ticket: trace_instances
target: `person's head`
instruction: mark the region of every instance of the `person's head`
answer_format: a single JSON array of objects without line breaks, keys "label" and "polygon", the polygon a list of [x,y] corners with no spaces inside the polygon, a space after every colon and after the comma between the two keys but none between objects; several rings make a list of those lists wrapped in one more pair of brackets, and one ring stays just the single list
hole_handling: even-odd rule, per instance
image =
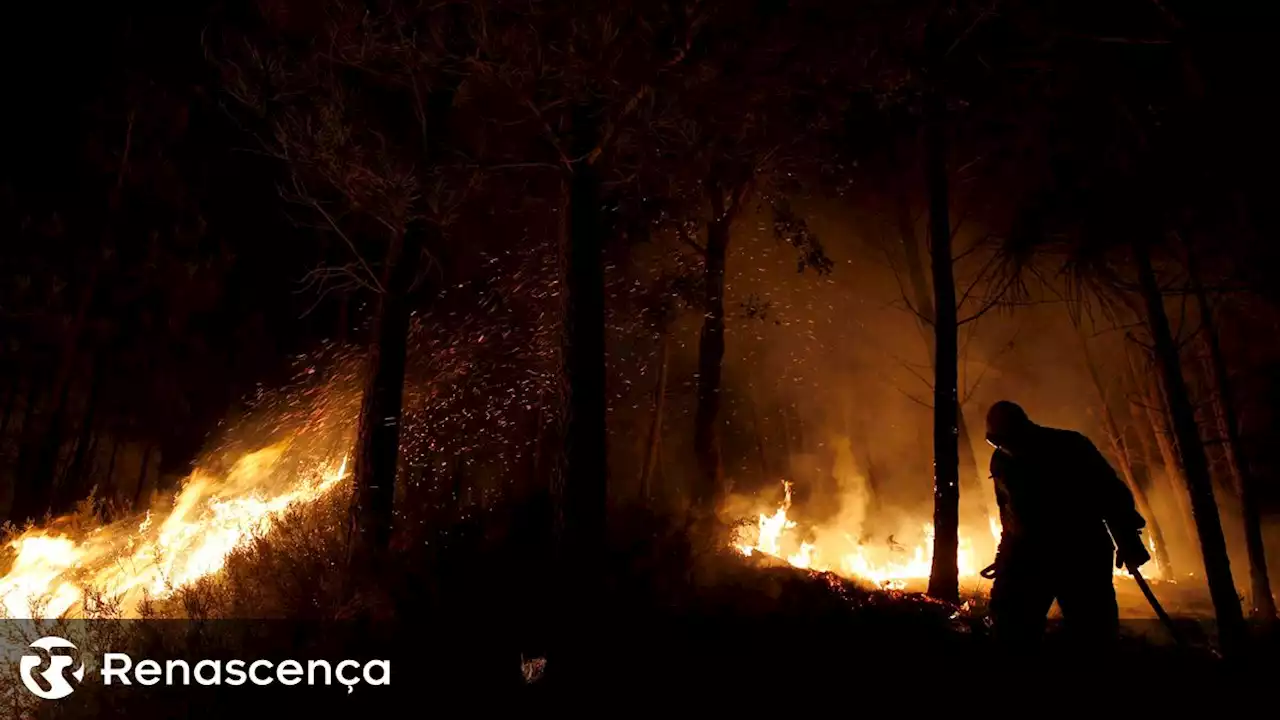
[{"label": "person's head", "polygon": [[992,447],[1008,451],[1012,448],[1017,446],[1026,433],[1033,425],[1023,408],[1014,402],[1003,400],[992,405],[987,414],[986,421],[986,440]]}]

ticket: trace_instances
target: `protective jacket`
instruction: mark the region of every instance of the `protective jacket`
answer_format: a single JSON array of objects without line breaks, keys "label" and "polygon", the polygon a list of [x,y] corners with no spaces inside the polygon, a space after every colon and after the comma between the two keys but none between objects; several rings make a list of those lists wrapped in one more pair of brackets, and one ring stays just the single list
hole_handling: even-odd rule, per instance
[{"label": "protective jacket", "polygon": [[1003,531],[997,552],[997,565],[1013,551],[1019,555],[1043,553],[1061,557],[1086,553],[1092,556],[1101,546],[1111,547],[1112,536],[1122,548],[1126,543],[1141,542],[1138,535],[1146,523],[1136,509],[1132,493],[1092,442],[1080,433],[1034,425],[1015,451],[997,450],[990,464]]}]

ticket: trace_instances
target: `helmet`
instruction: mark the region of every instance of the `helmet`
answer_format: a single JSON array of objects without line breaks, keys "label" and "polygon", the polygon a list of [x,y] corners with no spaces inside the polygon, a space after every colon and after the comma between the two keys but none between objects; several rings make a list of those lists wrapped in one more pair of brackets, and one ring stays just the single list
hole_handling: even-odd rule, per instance
[{"label": "helmet", "polygon": [[986,439],[989,444],[998,449],[1006,448],[1010,442],[1025,432],[1032,424],[1023,408],[1014,402],[1003,400],[991,405],[986,417]]}]

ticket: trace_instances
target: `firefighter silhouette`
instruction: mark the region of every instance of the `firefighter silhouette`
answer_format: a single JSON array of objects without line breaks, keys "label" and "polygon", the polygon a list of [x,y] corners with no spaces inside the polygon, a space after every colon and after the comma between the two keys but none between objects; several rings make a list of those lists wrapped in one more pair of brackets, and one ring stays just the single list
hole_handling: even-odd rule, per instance
[{"label": "firefighter silhouette", "polygon": [[990,408],[986,420],[986,440],[996,449],[990,464],[1003,531],[997,549],[990,603],[993,635],[1007,647],[1034,648],[1044,635],[1047,616],[1055,598],[1062,612],[1064,635],[1091,649],[1115,641],[1120,620],[1111,569],[1130,564],[1137,568],[1151,559],[1140,537],[1146,522],[1137,511],[1132,494],[1094,444],[1080,433],[1037,425],[1015,402],[999,401]]}]

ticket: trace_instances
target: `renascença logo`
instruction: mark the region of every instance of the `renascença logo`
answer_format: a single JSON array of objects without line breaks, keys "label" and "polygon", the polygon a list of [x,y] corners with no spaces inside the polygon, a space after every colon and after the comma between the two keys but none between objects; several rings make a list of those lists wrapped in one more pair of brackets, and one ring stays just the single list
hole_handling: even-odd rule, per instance
[{"label": "renascen\u00e7a logo", "polygon": [[[63,670],[71,667],[74,661],[71,656],[51,653],[54,648],[78,649],[74,644],[62,638],[54,636],[46,636],[32,643],[29,647],[50,651],[50,667],[36,674],[36,669],[43,664],[43,658],[39,655],[25,655],[20,658],[20,672],[22,681],[26,688],[35,695],[45,700],[54,700],[66,697],[73,693],[75,688],[64,676]],[[83,661],[78,668],[71,673],[78,683],[83,681],[85,669]],[[50,688],[43,689],[34,677],[38,674]]]},{"label": "renascen\u00e7a logo", "polygon": [[[364,664],[353,660],[343,660],[333,665],[324,660],[311,660],[305,663],[294,660],[284,660],[277,663],[267,660],[243,661],[200,660],[193,665],[184,660],[168,660],[163,663],[149,658],[136,662],[128,654],[107,652],[102,656],[101,671],[103,685],[172,685],[237,686],[247,684],[264,686],[276,683],[287,686],[300,685],[343,685],[349,695],[357,684],[390,685],[390,661],[373,659]],[[63,671],[73,666],[73,657],[50,652],[50,667],[37,673],[44,660],[41,655],[24,655],[20,661],[21,679],[28,690],[42,699],[55,700],[69,696],[76,689],[65,677]],[[48,636],[31,643],[30,647],[49,651],[56,648],[78,649],[73,643],[57,636]],[[85,667],[83,662],[71,674],[79,684],[84,682]],[[35,679],[40,676],[50,688],[46,690]]]}]

